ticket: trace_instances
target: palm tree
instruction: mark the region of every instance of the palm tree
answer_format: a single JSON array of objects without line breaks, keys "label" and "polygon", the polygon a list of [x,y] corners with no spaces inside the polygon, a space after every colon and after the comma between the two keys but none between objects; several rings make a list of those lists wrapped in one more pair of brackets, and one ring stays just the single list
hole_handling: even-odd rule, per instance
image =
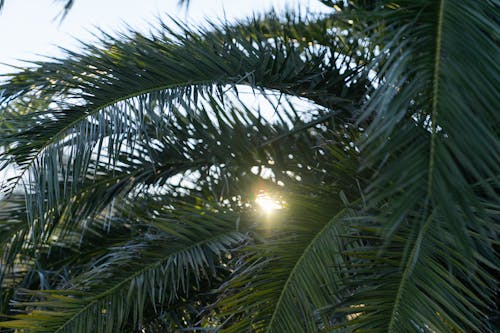
[{"label": "palm tree", "polygon": [[492,332],[497,325],[496,306],[498,255],[500,132],[496,115],[498,81],[496,1],[421,0],[375,1],[324,1],[333,11],[327,15],[271,14],[232,24],[196,28],[162,24],[150,37],[133,32],[117,36],[103,35],[100,46],[87,45],[61,59],[37,63],[14,74],[0,87],[2,168],[16,166],[17,174],[5,182],[0,214],[2,311],[6,316],[0,327],[38,332],[205,331],[254,332]]}]

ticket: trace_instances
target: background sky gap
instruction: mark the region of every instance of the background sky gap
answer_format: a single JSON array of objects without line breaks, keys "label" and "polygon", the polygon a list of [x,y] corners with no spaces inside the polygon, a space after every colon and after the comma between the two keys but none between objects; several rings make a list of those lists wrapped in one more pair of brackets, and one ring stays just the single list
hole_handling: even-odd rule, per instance
[{"label": "background sky gap", "polygon": [[60,47],[76,50],[78,46],[77,39],[84,41],[93,41],[98,27],[108,33],[127,30],[127,26],[142,32],[148,32],[161,17],[167,21],[169,15],[184,22],[201,23],[208,19],[212,20],[223,19],[231,20],[249,17],[253,12],[262,13],[274,8],[280,11],[287,7],[296,9],[299,5],[303,9],[308,8],[313,11],[321,11],[327,8],[318,1],[310,0],[297,1],[293,0],[191,0],[189,8],[180,7],[177,0],[76,0],[74,5],[62,23],[58,18],[62,12],[63,2],[56,2],[52,0],[6,0],[5,5],[0,14],[0,74],[10,73],[14,70],[5,64],[20,66],[24,65],[18,59],[27,60],[42,59],[47,56],[56,56],[61,55]]}]

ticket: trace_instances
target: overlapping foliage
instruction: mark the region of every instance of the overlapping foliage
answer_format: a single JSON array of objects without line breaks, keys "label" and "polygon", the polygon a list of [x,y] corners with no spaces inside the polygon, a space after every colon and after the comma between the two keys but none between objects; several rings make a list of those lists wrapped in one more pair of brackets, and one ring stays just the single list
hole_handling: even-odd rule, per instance
[{"label": "overlapping foliage", "polygon": [[[388,1],[322,1],[332,8],[331,14],[302,16],[273,14],[238,23],[196,29],[178,24],[173,29],[164,24],[150,36],[129,32],[117,37],[103,35],[100,46],[84,45],[79,52],[67,52],[67,58],[38,63],[9,77],[1,87],[1,168],[16,167],[16,175],[4,183],[0,214],[2,309],[6,316],[0,327],[43,332],[190,331],[265,332],[489,332],[498,324],[496,304],[498,261],[500,130],[496,116],[498,77],[498,31],[494,15],[497,1]],[[274,202],[275,211],[270,214],[258,210],[259,197]]]}]

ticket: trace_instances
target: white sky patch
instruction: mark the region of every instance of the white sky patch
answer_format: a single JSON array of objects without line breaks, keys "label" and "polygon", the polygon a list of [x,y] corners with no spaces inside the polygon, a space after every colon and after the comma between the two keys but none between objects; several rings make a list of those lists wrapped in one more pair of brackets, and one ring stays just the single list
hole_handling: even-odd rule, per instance
[{"label": "white sky patch", "polygon": [[251,16],[253,12],[261,13],[267,12],[274,7],[280,12],[287,7],[294,8],[300,7],[303,12],[307,8],[314,12],[329,12],[329,8],[314,0],[255,0],[251,1],[241,0],[190,0],[189,10],[178,6],[178,0],[76,0],[73,7],[63,21],[59,22],[56,18],[61,12],[63,5],[62,1],[46,0],[7,0],[3,9],[0,14],[0,74],[13,72],[11,68],[4,64],[17,65],[24,65],[18,60],[39,60],[49,56],[61,56],[62,52],[57,47],[62,47],[72,50],[78,49],[79,44],[77,40],[89,42],[96,41],[94,35],[97,31],[97,27],[108,33],[120,31],[125,31],[130,27],[144,33],[148,33],[152,29],[156,29],[159,16],[167,23],[169,15],[181,22],[190,22],[194,24],[200,24],[208,20],[229,20],[242,19]]}]

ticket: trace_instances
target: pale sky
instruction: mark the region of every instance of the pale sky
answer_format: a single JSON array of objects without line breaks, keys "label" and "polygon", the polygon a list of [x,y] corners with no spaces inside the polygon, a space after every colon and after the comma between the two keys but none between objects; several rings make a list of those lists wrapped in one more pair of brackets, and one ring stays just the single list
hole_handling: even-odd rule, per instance
[{"label": "pale sky", "polygon": [[73,7],[63,21],[59,22],[56,18],[61,12],[63,1],[45,0],[6,0],[5,5],[0,15],[0,74],[13,71],[8,66],[1,64],[20,65],[19,59],[26,60],[40,59],[41,56],[56,56],[61,54],[57,46],[76,50],[78,44],[75,38],[86,41],[91,41],[98,27],[109,33],[125,30],[126,25],[143,32],[147,32],[152,24],[156,23],[158,16],[165,18],[169,15],[180,19],[184,22],[201,22],[206,18],[215,20],[225,17],[229,20],[248,17],[254,12],[265,12],[274,7],[279,11],[286,7],[297,8],[299,2],[303,8],[310,8],[313,12],[329,10],[317,0],[191,0],[189,10],[178,6],[178,0],[76,0]]}]

